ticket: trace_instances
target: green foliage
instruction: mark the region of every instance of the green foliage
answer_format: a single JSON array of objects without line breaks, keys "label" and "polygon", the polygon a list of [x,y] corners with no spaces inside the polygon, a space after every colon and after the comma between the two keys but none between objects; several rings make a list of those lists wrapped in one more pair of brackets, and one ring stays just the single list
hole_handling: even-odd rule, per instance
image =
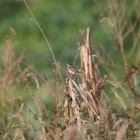
[{"label": "green foliage", "polygon": [[[79,34],[79,28],[84,27],[90,26],[94,28],[93,25],[96,26],[94,19],[94,15],[92,11],[94,5],[93,5],[91,1],[84,1],[86,0],[78,1],[58,1],[54,0],[52,1],[37,1],[29,2],[30,8],[31,6],[32,11],[39,22],[40,25],[48,38],[56,57],[61,63],[66,63],[68,60],[73,61],[73,57],[76,56],[75,48],[77,48],[77,34]],[[13,6],[15,4],[16,9],[17,4],[22,6],[16,13],[8,12],[14,7],[9,7],[6,9],[3,7],[5,10],[5,18],[1,18],[1,25],[0,29],[1,33],[0,39],[7,33],[9,26],[15,28],[18,33],[18,38],[22,45],[16,47],[18,52],[22,52],[23,47],[26,51],[25,61],[32,64],[33,63],[39,70],[46,68],[46,65],[50,67],[53,62],[49,51],[44,41],[40,32],[34,22],[30,19],[31,17],[23,2],[13,2]],[[10,2],[3,2],[2,5],[4,6],[10,4]],[[35,56],[37,56],[38,60],[34,60]],[[10,15],[13,14],[13,16]],[[63,58],[62,56],[63,53]]]}]

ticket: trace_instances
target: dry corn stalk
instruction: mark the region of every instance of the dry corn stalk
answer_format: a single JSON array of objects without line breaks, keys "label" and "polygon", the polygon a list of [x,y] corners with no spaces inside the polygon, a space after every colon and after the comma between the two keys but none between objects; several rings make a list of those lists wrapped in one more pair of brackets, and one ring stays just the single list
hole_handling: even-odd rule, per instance
[{"label": "dry corn stalk", "polygon": [[[81,118],[82,113],[85,112],[86,116],[87,116],[90,118],[92,118],[99,117],[100,109],[100,99],[103,87],[106,82],[106,77],[100,78],[98,78],[98,74],[96,68],[95,70],[94,58],[91,52],[90,35],[90,28],[88,27],[85,32],[84,39],[84,43],[83,45],[79,45],[80,56],[81,64],[81,69],[79,69],[79,70],[75,68],[69,63],[65,64],[67,65],[67,69],[66,74],[67,72],[66,85],[66,93],[67,97],[65,101],[65,108],[66,108],[65,112],[65,116],[69,126],[69,124],[75,124],[78,126],[78,130],[80,130],[80,126],[81,126],[83,122]],[[80,82],[77,83],[75,79],[74,75],[78,75]]]}]

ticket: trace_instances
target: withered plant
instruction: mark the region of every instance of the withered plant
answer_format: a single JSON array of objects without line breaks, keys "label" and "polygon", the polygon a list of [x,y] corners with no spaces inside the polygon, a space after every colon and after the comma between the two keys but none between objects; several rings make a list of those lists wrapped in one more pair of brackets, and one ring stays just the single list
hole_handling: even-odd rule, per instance
[{"label": "withered plant", "polygon": [[0,102],[1,110],[0,108],[1,116],[4,119],[5,118],[5,120],[4,120],[3,121],[3,125],[5,125],[6,118],[4,116],[9,116],[12,109],[12,106],[13,104],[16,100],[16,96],[14,95],[15,91],[20,91],[20,88],[25,80],[26,75],[29,69],[27,68],[21,69],[21,65],[20,65],[24,55],[24,52],[23,52],[17,57],[15,53],[14,48],[17,42],[14,39],[16,35],[16,31],[12,28],[10,28],[10,33],[7,35],[6,36],[4,40],[4,44],[2,47],[1,45],[0,62],[1,67],[0,72]]},{"label": "withered plant", "polygon": [[[114,87],[118,87],[122,88],[122,90],[124,90],[120,85],[114,82],[107,80],[107,76],[105,75],[101,77],[99,73],[98,65],[96,64],[94,60],[97,56],[94,54],[92,54],[91,46],[90,41],[90,28],[88,28],[83,32],[84,44],[80,44],[80,42],[78,43],[79,45],[80,57],[80,65],[81,63],[80,69],[77,69],[70,64],[69,63],[69,67],[67,63],[67,70],[66,72],[67,76],[65,86],[66,84],[66,97],[64,105],[65,109],[64,115],[65,115],[66,124],[66,129],[63,133],[63,137],[67,139],[84,139],[82,140],[89,139],[109,139],[109,137],[115,138],[119,140],[119,139],[123,139],[126,135],[128,127],[129,117],[130,116],[126,115],[124,120],[119,120],[117,114],[110,105],[110,102],[107,100],[105,90],[104,92],[104,87],[106,84],[110,84]],[[112,91],[113,91],[115,96],[116,96],[117,101],[120,105],[125,111],[127,109],[125,104],[122,98],[118,95],[117,91],[113,87]],[[126,122],[122,125],[121,126],[122,121]],[[77,82],[77,78],[78,76],[79,80]],[[73,71],[72,73],[72,69],[73,67]]]},{"label": "withered plant", "polygon": [[[125,0],[122,1],[118,0],[113,0],[115,1],[108,0],[105,2],[107,6],[103,6],[102,2],[97,0],[93,0],[94,4],[96,5],[96,9],[92,9],[98,14],[98,19],[100,22],[100,27],[103,27],[104,32],[107,37],[108,41],[108,45],[103,44],[99,42],[98,49],[96,52],[100,57],[98,62],[102,65],[103,65],[106,70],[111,77],[112,79],[117,80],[117,75],[116,77],[112,70],[112,72],[110,72],[110,68],[114,67],[113,68],[119,71],[124,71],[124,74],[127,70],[129,64],[134,63],[134,66],[136,61],[136,64],[139,60],[139,56],[134,56],[137,54],[137,50],[139,53],[138,47],[140,42],[139,38],[140,38],[139,30],[140,31],[139,25],[140,21],[139,5],[139,1],[135,0],[132,2]],[[116,62],[116,58],[113,58],[112,53],[108,53],[108,51],[106,51],[110,48],[113,52],[115,51],[121,59],[119,59],[119,62]],[[130,42],[129,44],[126,42]],[[134,62],[132,60],[133,57]]]},{"label": "withered plant", "polygon": [[[140,20],[139,5],[139,1],[137,0],[132,1],[122,0],[124,1],[116,0],[113,1],[109,0],[105,1],[106,5],[104,7],[101,1],[93,0],[94,4],[96,5],[96,9],[93,9],[96,14],[98,14],[98,19],[100,22],[100,26],[103,30],[106,38],[107,44],[107,45],[102,43],[102,42],[98,44],[98,48],[94,47],[93,48],[94,52],[99,56],[98,59],[98,64],[106,70],[108,77],[111,77],[112,80],[116,81],[125,87],[126,93],[127,91],[127,96],[129,96],[128,100],[133,97],[133,102],[131,99],[129,102],[133,103],[132,108],[136,106],[139,106],[139,102],[137,98],[140,94],[139,89],[140,91],[139,84],[139,62],[140,60],[139,55],[140,33],[139,35],[140,29]],[[109,49],[111,53],[107,53]],[[116,54],[115,56],[114,58],[114,54]]]}]

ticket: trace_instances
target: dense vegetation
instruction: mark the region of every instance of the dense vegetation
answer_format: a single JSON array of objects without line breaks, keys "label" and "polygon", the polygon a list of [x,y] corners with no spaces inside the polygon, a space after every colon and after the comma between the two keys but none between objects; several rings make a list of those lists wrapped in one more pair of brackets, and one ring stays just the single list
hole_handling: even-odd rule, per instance
[{"label": "dense vegetation", "polygon": [[[139,66],[140,68],[139,49],[140,42],[139,25],[140,21],[139,8],[139,1],[116,0],[112,1],[85,0],[77,1],[73,0],[69,1],[58,0],[44,1],[28,1],[28,5],[23,1],[10,1],[0,1],[1,10],[0,15],[1,21],[0,32],[1,30],[0,39],[0,63],[1,67],[0,72],[0,128],[0,139],[6,140],[9,139],[19,139],[23,140],[28,139],[37,139],[41,140],[48,139],[84,139],[107,139],[114,139],[118,140],[129,139],[134,139],[136,140],[140,138],[140,86],[139,88],[140,79]],[[66,62],[69,62],[75,67],[75,73],[68,70],[68,63],[66,68]]]}]

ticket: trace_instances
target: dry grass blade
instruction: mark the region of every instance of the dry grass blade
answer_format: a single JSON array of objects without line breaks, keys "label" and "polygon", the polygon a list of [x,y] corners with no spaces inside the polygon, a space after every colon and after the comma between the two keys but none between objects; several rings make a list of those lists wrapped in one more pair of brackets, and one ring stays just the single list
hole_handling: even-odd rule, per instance
[{"label": "dry grass blade", "polygon": [[115,96],[118,100],[118,101],[122,107],[126,110],[127,109],[125,104],[123,100],[118,94],[116,90],[112,88],[112,90],[115,95]]},{"label": "dry grass blade", "polygon": [[43,36],[48,46],[54,61],[54,62],[56,66],[56,68],[61,79],[61,81],[63,84],[64,86],[64,83],[60,70],[55,57],[53,51],[47,38],[39,24],[31,10],[28,5],[26,1],[27,0],[23,0],[23,1],[25,4],[32,17],[32,19],[36,24]]},{"label": "dry grass blade", "polygon": [[37,88],[38,90],[39,88],[39,82],[36,75],[33,73],[29,73],[25,76],[30,77],[35,81]]},{"label": "dry grass blade", "polygon": [[114,25],[110,19],[108,18],[102,18],[100,21],[100,23],[104,22],[108,22],[113,28],[114,26]]}]

